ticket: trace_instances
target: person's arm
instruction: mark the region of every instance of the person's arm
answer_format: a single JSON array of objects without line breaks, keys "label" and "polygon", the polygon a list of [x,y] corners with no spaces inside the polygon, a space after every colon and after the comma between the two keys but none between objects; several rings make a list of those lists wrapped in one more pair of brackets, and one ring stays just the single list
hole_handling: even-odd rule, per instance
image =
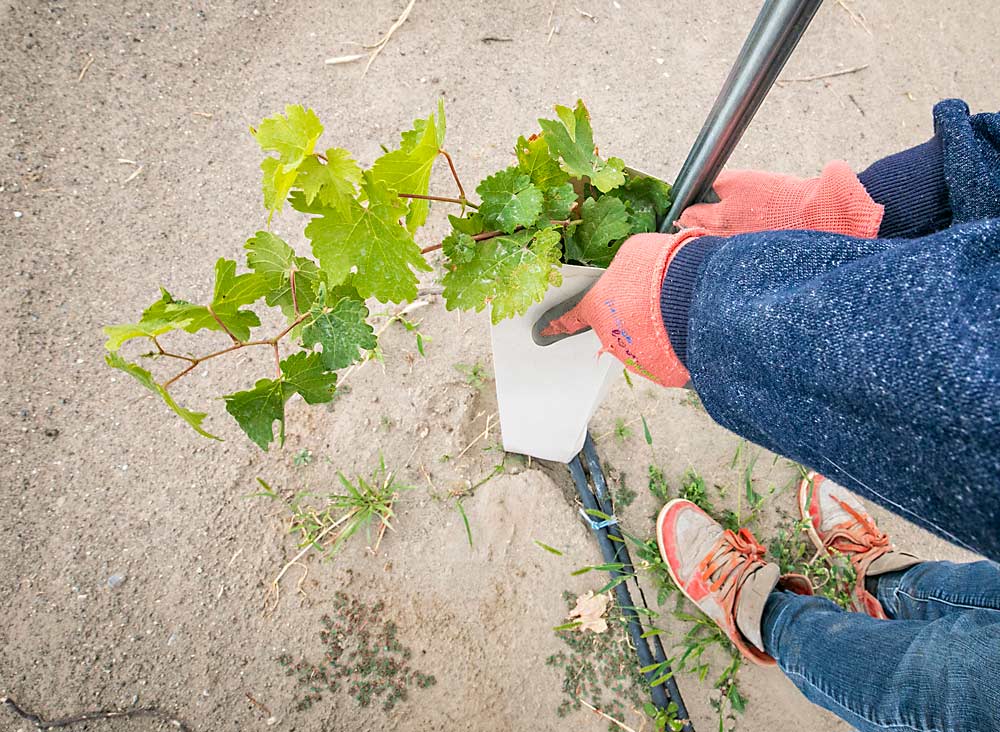
[{"label": "person's arm", "polygon": [[727,238],[699,237],[677,252],[663,281],[661,307],[675,357],[684,364],[707,411],[716,421],[742,436],[804,464],[938,534],[995,559],[1000,559],[1000,218],[958,226],[918,239],[865,239],[812,231],[765,232]]},{"label": "person's arm", "polygon": [[[739,433],[814,468],[949,539],[1000,560],[1000,217],[1000,187],[1000,115],[969,116],[963,102],[946,101],[935,107],[935,124],[951,222],[960,225],[920,238],[875,239],[870,207],[891,209],[895,218],[916,218],[917,186],[878,186],[879,175],[868,178],[876,197],[852,194],[834,233],[804,230],[770,231],[725,238],[692,228],[676,236],[644,235],[632,238],[581,304],[551,325],[550,332],[572,333],[589,326],[627,367],[665,385],[681,386],[689,375],[712,417]],[[778,186],[764,207],[747,198],[747,206],[720,204],[688,209],[726,225],[753,220],[755,226],[782,217],[805,227],[831,210],[824,195],[788,199],[787,192],[828,190],[839,196],[852,188],[825,187],[817,181]],[[844,227],[858,226],[854,236],[844,236]],[[940,222],[936,208],[929,219]]]}]

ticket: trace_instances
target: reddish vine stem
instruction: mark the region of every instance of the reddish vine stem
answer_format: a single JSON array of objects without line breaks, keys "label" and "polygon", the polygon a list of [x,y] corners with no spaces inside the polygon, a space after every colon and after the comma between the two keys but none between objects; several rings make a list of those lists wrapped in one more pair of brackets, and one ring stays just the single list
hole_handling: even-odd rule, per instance
[{"label": "reddish vine stem", "polygon": [[225,333],[231,338],[234,343],[240,343],[240,341],[217,315],[213,309],[212,305],[208,305],[207,308],[209,312]]},{"label": "reddish vine stem", "polygon": [[195,359],[191,357],[166,351],[158,341],[158,340],[155,336],[151,336],[151,339],[156,347],[159,355],[183,360],[194,363]]},{"label": "reddish vine stem", "polygon": [[444,156],[449,166],[449,168],[457,186],[459,192],[459,196],[463,201],[467,199],[465,192],[452,159],[449,153],[443,149],[439,149],[438,153]]},{"label": "reddish vine stem", "polygon": [[313,151],[313,155],[325,162],[329,162],[328,161],[325,155],[321,153]]},{"label": "reddish vine stem", "polygon": [[200,363],[249,346],[271,346],[274,350],[280,377],[280,352],[277,345],[280,340],[308,317],[309,312],[301,315],[282,331],[275,336],[269,339],[242,342],[237,341],[230,347],[196,358],[180,357],[190,361],[190,365],[163,383],[162,387],[166,389],[175,382],[196,368]]},{"label": "reddish vine stem", "polygon": [[[482,241],[504,235],[505,232],[496,230],[484,232],[472,236],[473,241]],[[427,246],[421,249],[421,254],[424,254],[441,249],[444,243],[439,243]],[[575,222],[571,220],[553,220],[549,222],[552,225],[567,226]],[[516,227],[515,232],[522,230],[525,227]]]},{"label": "reddish vine stem", "polygon": [[281,374],[280,357],[280,353],[279,346],[276,340],[272,345],[273,347],[277,377],[280,378]]},{"label": "reddish vine stem", "polygon": [[463,198],[447,197],[428,195],[405,193],[397,193],[398,198],[418,199],[431,201],[453,203],[469,207],[474,209],[478,209],[478,205],[471,202]]}]

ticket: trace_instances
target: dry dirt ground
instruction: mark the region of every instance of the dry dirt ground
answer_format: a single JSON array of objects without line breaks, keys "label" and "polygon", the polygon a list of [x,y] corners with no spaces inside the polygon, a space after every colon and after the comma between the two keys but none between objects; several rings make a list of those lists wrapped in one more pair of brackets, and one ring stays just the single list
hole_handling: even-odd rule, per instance
[{"label": "dry dirt ground", "polygon": [[[497,407],[490,382],[476,390],[452,366],[491,362],[486,317],[450,314],[437,299],[418,313],[428,342],[426,359],[417,358],[412,335],[395,326],[384,337],[385,365],[366,365],[333,408],[292,408],[287,448],[262,454],[208,396],[233,386],[232,370],[206,368],[179,392],[189,404],[206,408],[223,444],[202,440],[137,386],[103,366],[101,325],[133,319],[163,285],[189,300],[206,298],[214,259],[239,256],[244,239],[262,225],[257,149],[246,128],[294,101],[317,109],[331,144],[345,144],[366,164],[410,122],[446,99],[450,125],[448,146],[468,182],[507,164],[512,141],[555,103],[588,102],[603,150],[669,180],[675,174],[756,13],[756,2],[570,0],[459,4],[422,0],[365,77],[360,65],[326,66],[324,60],[376,39],[402,10],[403,1],[94,2],[5,0],[0,8],[0,227],[4,244],[0,432],[4,460],[0,522],[0,692],[49,717],[90,708],[155,705],[177,713],[197,732],[265,729],[267,714],[247,701],[247,692],[269,708],[279,730],[599,730],[607,724],[585,711],[560,720],[561,675],[544,660],[563,646],[550,629],[566,615],[562,592],[594,589],[603,578],[569,572],[600,560],[596,545],[575,513],[564,468],[506,461],[507,470],[464,500],[474,544],[471,549],[450,492],[480,481],[500,462],[495,431],[456,460]],[[867,19],[859,24],[840,3],[826,2],[784,74],[795,79],[866,65],[854,74],[775,87],[732,162],[808,176],[837,156],[857,167],[930,136],[930,108],[940,97],[963,96],[974,109],[996,109],[995,71],[981,53],[995,45],[998,10],[993,2],[857,2],[847,5]],[[423,668],[438,681],[391,712],[359,708],[345,693],[329,695],[306,713],[293,710],[293,683],[274,662],[282,652],[317,656],[319,621],[338,589],[365,600],[381,599]],[[296,548],[272,502],[248,498],[259,475],[283,489],[333,489],[335,472],[370,473],[381,455],[411,489],[398,502],[398,525],[373,557],[360,538],[331,563],[311,562],[300,594],[296,567],[273,616],[260,612],[268,583]],[[696,468],[733,501],[739,471],[730,467],[738,441],[678,392],[617,385],[593,423],[602,453],[632,487],[644,493],[646,467],[655,460],[675,488],[686,468]],[[750,701],[739,730],[847,730],[847,726],[810,704],[775,670],[743,669],[741,676]],[[933,558],[965,558],[962,553],[878,509],[875,513],[903,546]],[[680,680],[698,729],[715,729],[707,688],[687,675]],[[786,486],[793,469],[761,454],[757,489]],[[655,502],[645,494],[623,516],[634,533],[649,534]],[[790,491],[769,499],[765,534],[793,507]],[[92,723],[88,729],[166,729],[160,722],[137,720]],[[275,229],[302,247],[301,224],[286,216]],[[0,729],[30,728],[0,708]],[[624,442],[609,434],[620,418],[634,430]],[[638,409],[649,417],[653,448],[643,441]],[[297,467],[292,456],[307,448],[315,459]],[[539,550],[536,539],[563,550],[563,558]],[[228,368],[249,375],[249,362],[238,357]]]}]

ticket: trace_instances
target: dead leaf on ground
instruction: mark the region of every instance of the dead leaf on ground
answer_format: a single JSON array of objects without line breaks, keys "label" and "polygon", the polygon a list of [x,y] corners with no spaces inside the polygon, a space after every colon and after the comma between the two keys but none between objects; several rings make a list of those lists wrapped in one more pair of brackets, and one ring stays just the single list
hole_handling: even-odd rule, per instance
[{"label": "dead leaf on ground", "polygon": [[580,631],[589,630],[595,633],[604,633],[609,627],[603,616],[607,610],[609,602],[609,596],[603,593],[595,595],[591,590],[577,598],[576,606],[571,610],[568,616],[569,620],[578,620],[581,624],[575,627]]}]

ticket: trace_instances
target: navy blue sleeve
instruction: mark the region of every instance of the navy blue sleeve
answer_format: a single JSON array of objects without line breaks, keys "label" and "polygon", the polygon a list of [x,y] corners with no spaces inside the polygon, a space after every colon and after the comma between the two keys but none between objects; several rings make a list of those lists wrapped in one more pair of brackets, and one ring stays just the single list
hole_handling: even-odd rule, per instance
[{"label": "navy blue sleeve", "polygon": [[685,359],[695,388],[710,415],[722,425],[744,437],[803,464],[953,542],[1000,561],[1000,218],[961,225],[918,239],[858,239],[820,232],[788,231],[733,236],[705,257],[691,297]]},{"label": "navy blue sleeve", "polygon": [[761,232],[728,238],[701,237],[680,251],[667,271],[661,296],[661,309],[670,338],[708,412],[722,425],[759,444],[798,461],[937,534],[1000,561],[1000,115],[969,116],[962,102],[946,101],[935,107],[935,124],[951,220],[950,228],[915,238],[860,239],[814,231]]},{"label": "navy blue sleeve", "polygon": [[934,137],[922,144],[878,161],[857,176],[875,202],[883,205],[885,210],[879,233],[881,238],[918,237],[946,228],[954,221],[960,223],[1000,216],[1000,114],[970,115],[967,105],[959,99],[941,101],[934,109]]}]

